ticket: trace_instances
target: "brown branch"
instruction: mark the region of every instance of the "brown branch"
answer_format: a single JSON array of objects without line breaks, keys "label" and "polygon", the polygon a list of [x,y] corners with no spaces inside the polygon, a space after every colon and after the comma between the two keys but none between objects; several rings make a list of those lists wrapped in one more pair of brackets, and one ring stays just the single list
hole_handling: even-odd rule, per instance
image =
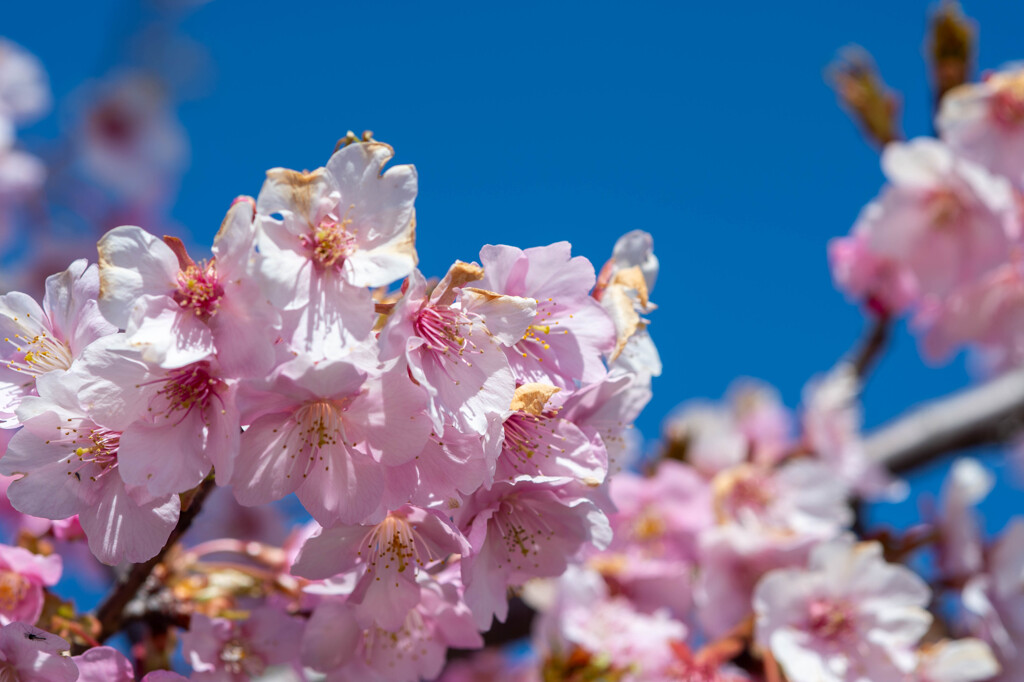
[{"label": "brown branch", "polygon": [[861,341],[850,361],[859,379],[863,383],[887,345],[890,333],[891,324],[889,316],[877,315],[872,318],[871,326],[867,336]]},{"label": "brown branch", "polygon": [[915,408],[872,433],[864,440],[868,456],[897,473],[910,470],[948,453],[986,445],[1005,444],[1024,429],[1024,367],[1020,367],[990,381],[924,404]]},{"label": "brown branch", "polygon": [[[182,496],[184,504],[177,523],[163,547],[156,556],[144,563],[134,564],[97,609],[96,617],[100,625],[100,631],[96,639],[101,643],[118,632],[122,626],[125,609],[146,582],[153,570],[164,558],[169,549],[183,536],[199,513],[206,498],[215,486],[212,475],[193,491]],[[74,653],[79,655],[85,648],[76,645]]]}]

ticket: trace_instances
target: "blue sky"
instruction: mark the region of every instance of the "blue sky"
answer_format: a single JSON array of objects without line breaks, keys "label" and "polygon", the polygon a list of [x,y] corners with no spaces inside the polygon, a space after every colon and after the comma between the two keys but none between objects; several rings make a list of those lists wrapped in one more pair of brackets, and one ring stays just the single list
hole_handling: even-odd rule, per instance
[{"label": "blue sky", "polygon": [[[648,439],[657,435],[662,416],[683,399],[720,396],[734,376],[758,377],[776,385],[792,406],[807,378],[830,367],[862,334],[863,316],[832,287],[825,258],[826,241],[845,232],[882,182],[877,156],[838,108],[821,72],[838,48],[856,41],[874,54],[887,81],[904,94],[904,126],[909,137],[930,132],[930,104],[922,46],[928,2],[652,3],[296,3],[214,0],[184,17],[180,32],[205,48],[209,65],[184,79],[196,97],[182,104],[181,117],[192,139],[192,159],[173,216],[199,245],[208,242],[233,196],[258,192],[265,168],[322,166],[345,130],[370,129],[397,149],[396,161],[414,163],[419,170],[418,245],[423,271],[440,276],[453,259],[473,260],[482,244],[504,242],[525,247],[565,239],[600,267],[619,234],[638,227],[653,233],[661,263],[652,333],[664,352],[665,372],[639,425]],[[58,98],[123,58],[127,34],[145,14],[131,1],[97,0],[54,7],[45,3],[8,3],[3,31],[44,59]],[[901,330],[866,390],[867,424],[875,426],[919,401],[960,387],[968,381],[962,357],[940,370],[923,366],[910,335]],[[987,69],[1023,57],[1024,4],[966,3],[966,11],[981,23],[979,65]],[[1006,475],[988,509],[997,528],[1013,509]],[[920,478],[919,489],[937,489],[939,468]],[[30,132],[44,137],[56,128],[56,115]],[[891,518],[907,520],[914,510],[904,506]]]}]

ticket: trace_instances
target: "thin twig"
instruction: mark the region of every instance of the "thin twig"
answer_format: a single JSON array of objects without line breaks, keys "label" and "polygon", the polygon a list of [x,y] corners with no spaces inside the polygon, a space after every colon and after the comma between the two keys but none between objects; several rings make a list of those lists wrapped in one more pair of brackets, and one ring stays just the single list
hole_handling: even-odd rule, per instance
[{"label": "thin twig", "polygon": [[852,365],[859,379],[863,382],[866,378],[888,343],[891,324],[889,316],[877,315],[872,318],[871,330],[858,347],[851,360]]},{"label": "thin twig", "polygon": [[1007,443],[1024,429],[1024,367],[1020,367],[988,382],[921,405],[870,434],[864,441],[868,456],[897,473],[915,468],[945,454],[974,447]]},{"label": "thin twig", "polygon": [[[206,498],[215,486],[211,475],[195,490],[188,505],[181,512],[177,523],[163,547],[156,556],[144,563],[134,564],[125,576],[97,609],[96,616],[100,626],[100,631],[96,639],[101,643],[120,630],[125,609],[145,583],[154,569],[188,529],[200,511]],[[75,653],[82,653],[83,647],[77,647]]]}]

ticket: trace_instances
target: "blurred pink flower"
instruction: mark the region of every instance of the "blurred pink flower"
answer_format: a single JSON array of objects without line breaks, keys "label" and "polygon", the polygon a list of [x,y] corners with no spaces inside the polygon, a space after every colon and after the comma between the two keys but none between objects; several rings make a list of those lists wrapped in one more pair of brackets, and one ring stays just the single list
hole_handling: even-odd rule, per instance
[{"label": "blurred pink flower", "polygon": [[903,566],[886,563],[879,543],[855,543],[848,537],[821,544],[813,549],[807,569],[791,568],[771,571],[761,579],[755,591],[753,603],[756,614],[756,642],[769,649],[791,682],[903,682],[916,665],[915,646],[931,625],[932,616],[925,608],[931,597],[930,589],[922,579]]}]

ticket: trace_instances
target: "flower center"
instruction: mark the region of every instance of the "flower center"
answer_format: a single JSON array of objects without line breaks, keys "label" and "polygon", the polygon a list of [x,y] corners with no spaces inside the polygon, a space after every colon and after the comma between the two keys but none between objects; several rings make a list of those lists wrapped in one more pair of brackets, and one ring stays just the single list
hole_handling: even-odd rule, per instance
[{"label": "flower center", "polygon": [[504,437],[502,452],[503,465],[510,467],[515,474],[522,473],[538,474],[545,460],[564,451],[559,446],[564,437],[557,432],[554,426],[556,415],[555,411],[547,410],[538,415],[519,410],[511,414],[503,423]]},{"label": "flower center", "polygon": [[174,295],[174,299],[182,309],[190,310],[204,321],[209,320],[217,311],[224,293],[223,287],[218,280],[215,259],[205,264],[191,264],[177,274],[178,288]]},{"label": "flower center", "polygon": [[403,572],[412,564],[422,567],[424,562],[420,555],[426,556],[428,560],[432,559],[429,550],[420,539],[406,518],[400,514],[390,513],[386,519],[375,526],[367,536],[364,542],[369,552],[367,563],[370,570],[379,570]]},{"label": "flower center", "polygon": [[70,368],[73,359],[69,346],[46,333],[43,329],[40,333],[31,337],[19,334],[4,339],[15,348],[18,354],[24,354],[20,360],[12,360],[7,363],[8,368],[30,375],[34,377],[56,370],[65,370]]},{"label": "flower center", "polygon": [[967,210],[963,203],[956,193],[948,189],[942,189],[936,191],[929,196],[927,204],[931,212],[933,226],[940,229],[954,226],[962,220]]},{"label": "flower center", "polygon": [[329,215],[320,221],[319,225],[309,233],[301,237],[302,244],[310,252],[309,257],[319,268],[324,270],[333,269],[340,270],[346,258],[356,251],[357,246],[355,235],[346,230],[353,220],[345,218],[338,220]]},{"label": "flower center", "polygon": [[537,299],[537,313],[533,323],[526,330],[522,340],[516,344],[516,348],[523,358],[529,358],[531,355],[540,362],[544,362],[539,352],[550,350],[548,339],[552,333],[568,334],[569,330],[564,328],[558,329],[559,320],[552,320],[557,308],[557,303],[551,298],[544,300]]},{"label": "flower center", "polygon": [[815,599],[808,605],[808,618],[807,627],[811,634],[823,641],[835,642],[850,635],[854,629],[854,618],[852,610],[849,605],[844,602],[836,602],[826,599]]},{"label": "flower center", "polygon": [[260,675],[264,672],[266,665],[262,658],[251,651],[246,642],[236,638],[225,643],[220,652],[220,659],[225,671],[234,674],[244,674],[248,676]]},{"label": "flower center", "polygon": [[[554,538],[555,533],[539,515],[518,500],[505,499],[490,521],[496,531],[495,538],[500,537],[504,542],[506,552],[513,569],[519,571],[534,567],[526,565],[524,561],[532,555],[537,556],[541,549],[540,542]],[[515,557],[517,554],[523,557],[517,561]]]},{"label": "flower center", "polygon": [[471,324],[460,311],[447,306],[425,306],[419,313],[414,323],[415,334],[425,340],[431,349],[443,353],[453,352],[461,355],[467,344],[466,337],[461,328]]},{"label": "flower center", "polygon": [[74,454],[79,460],[96,464],[104,468],[112,466],[117,463],[117,452],[119,445],[120,432],[112,431],[103,427],[98,427],[90,432],[88,439],[89,445],[77,447]]},{"label": "flower center", "polygon": [[646,507],[636,518],[633,523],[633,537],[640,542],[647,542],[657,540],[663,537],[667,529],[664,518],[654,510]]},{"label": "flower center", "polygon": [[343,429],[343,421],[340,414],[339,406],[335,401],[323,400],[316,400],[302,406],[295,412],[295,420],[299,428],[298,435],[301,445],[301,450],[313,450],[339,444],[344,442]]},{"label": "flower center", "polygon": [[754,467],[740,466],[725,471],[716,476],[713,482],[715,508],[720,522],[738,519],[748,513],[760,518],[764,516],[776,499],[777,493],[772,480]]},{"label": "flower center", "polygon": [[0,611],[9,614],[13,612],[21,603],[27,595],[31,583],[24,577],[18,573],[6,570],[0,570]]},{"label": "flower center", "polygon": [[213,399],[220,400],[219,392],[224,386],[222,381],[211,374],[209,363],[204,361],[178,369],[169,372],[166,379],[156,395],[166,403],[161,411],[168,420],[176,413],[181,413],[177,423],[181,422],[195,409],[199,409],[205,423],[207,419],[207,412]]}]

